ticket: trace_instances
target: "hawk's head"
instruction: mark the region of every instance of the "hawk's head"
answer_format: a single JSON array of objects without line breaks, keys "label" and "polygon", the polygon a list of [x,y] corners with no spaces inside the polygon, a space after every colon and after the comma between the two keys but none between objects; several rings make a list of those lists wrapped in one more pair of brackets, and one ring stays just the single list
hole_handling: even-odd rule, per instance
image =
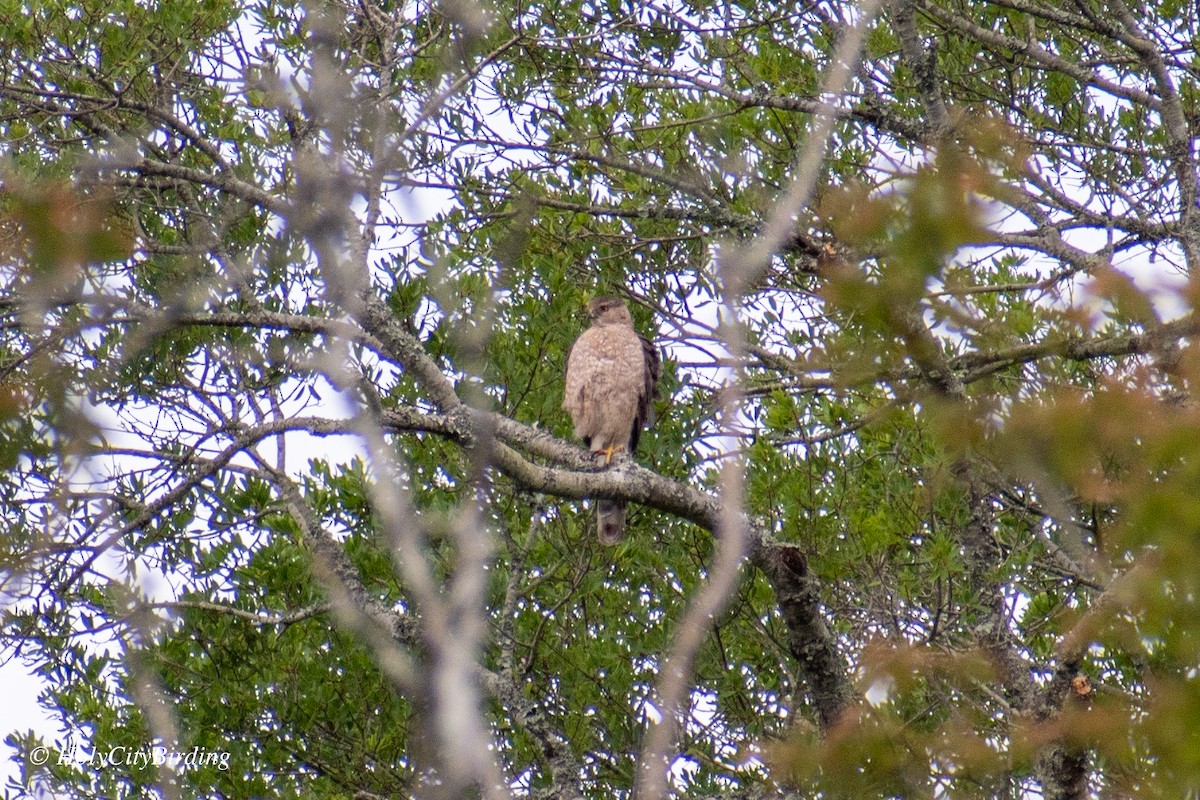
[{"label": "hawk's head", "polygon": [[624,301],[614,297],[597,297],[588,302],[587,313],[593,325],[601,325],[619,324],[632,326],[632,318]]}]

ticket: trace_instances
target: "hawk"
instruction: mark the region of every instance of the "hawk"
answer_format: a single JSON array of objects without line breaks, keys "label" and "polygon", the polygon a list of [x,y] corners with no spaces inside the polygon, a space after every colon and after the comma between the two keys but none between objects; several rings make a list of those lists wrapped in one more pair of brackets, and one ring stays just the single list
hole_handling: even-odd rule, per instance
[{"label": "hawk", "polygon": [[[568,354],[563,405],[572,418],[576,436],[596,454],[604,454],[607,466],[615,453],[624,450],[632,455],[651,410],[660,372],[660,356],[653,344],[635,331],[629,310],[621,299],[599,296],[589,302],[587,310],[592,325],[578,337]],[[624,502],[602,499],[597,502],[599,540],[608,546],[618,543],[624,535],[626,507]]]}]

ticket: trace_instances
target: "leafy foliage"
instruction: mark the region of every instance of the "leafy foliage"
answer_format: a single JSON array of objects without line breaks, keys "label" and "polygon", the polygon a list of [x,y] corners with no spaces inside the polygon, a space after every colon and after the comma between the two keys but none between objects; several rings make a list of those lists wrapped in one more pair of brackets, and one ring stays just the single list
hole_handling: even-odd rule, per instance
[{"label": "leafy foliage", "polygon": [[[679,797],[1191,796],[1200,791],[1197,578],[1190,557],[1200,511],[1193,271],[1200,267],[1194,10],[1183,4],[895,2],[873,16],[854,4],[649,3],[135,2],[97,0],[0,8],[0,247],[0,488],[3,643],[47,681],[43,701],[64,723],[58,741],[15,732],[13,796],[42,789],[74,796],[635,796],[661,720],[679,720],[665,768]],[[561,401],[561,371],[588,297],[618,292],[668,356],[655,420],[632,465],[601,471],[573,446]],[[747,512],[746,567],[689,658],[673,661],[733,532],[722,510]],[[38,761],[82,741],[93,755],[170,748],[228,754],[228,762],[165,770],[120,758]],[[628,539],[607,551],[591,535],[592,497],[633,499]],[[867,35],[847,89],[827,91],[836,45],[860,22]],[[832,135],[811,191],[792,207],[819,123],[830,116]],[[779,217],[790,227],[761,265],[749,256]],[[664,684],[686,679],[685,708],[662,707]]]}]

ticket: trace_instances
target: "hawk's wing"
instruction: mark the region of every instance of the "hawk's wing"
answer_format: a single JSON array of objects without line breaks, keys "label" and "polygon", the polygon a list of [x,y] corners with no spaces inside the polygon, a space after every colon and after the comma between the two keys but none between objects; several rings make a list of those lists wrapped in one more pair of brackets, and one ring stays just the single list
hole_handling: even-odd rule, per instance
[{"label": "hawk's wing", "polygon": [[632,454],[636,448],[640,437],[641,430],[650,422],[653,409],[653,403],[657,396],[658,382],[661,370],[661,358],[658,350],[649,340],[639,334],[638,338],[641,345],[645,372],[644,377],[644,383],[637,400],[638,406],[631,433],[629,451]]}]

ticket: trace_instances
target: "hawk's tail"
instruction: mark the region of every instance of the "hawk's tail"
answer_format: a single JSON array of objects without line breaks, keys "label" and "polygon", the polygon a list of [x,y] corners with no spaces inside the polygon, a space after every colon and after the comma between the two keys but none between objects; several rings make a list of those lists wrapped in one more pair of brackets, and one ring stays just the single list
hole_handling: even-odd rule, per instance
[{"label": "hawk's tail", "polygon": [[615,545],[623,539],[625,527],[626,513],[626,503],[609,500],[601,499],[597,501],[598,534],[600,542],[605,545]]}]

